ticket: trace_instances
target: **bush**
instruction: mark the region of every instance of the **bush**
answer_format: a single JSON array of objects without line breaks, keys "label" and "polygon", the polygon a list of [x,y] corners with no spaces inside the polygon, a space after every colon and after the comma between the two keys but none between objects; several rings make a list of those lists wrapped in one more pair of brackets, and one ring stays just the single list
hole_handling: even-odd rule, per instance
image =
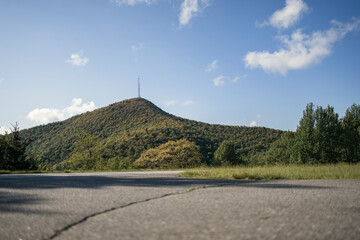
[{"label": "bush", "polygon": [[214,158],[212,164],[213,165],[217,166],[220,165],[224,166],[229,165],[237,165],[241,163],[241,162],[240,158],[237,158],[235,151],[235,147],[231,142],[227,141],[223,141],[215,152],[214,154]]},{"label": "bush", "polygon": [[134,168],[133,163],[133,161],[128,157],[124,158],[118,157],[114,157],[107,160],[106,166],[104,170],[115,170],[130,169]]},{"label": "bush", "polygon": [[267,151],[265,156],[264,161],[266,165],[285,164],[294,164],[299,163],[295,161],[298,160],[293,156],[295,141],[295,133],[289,131],[284,133],[280,139],[274,142],[270,145],[270,149]]},{"label": "bush", "polygon": [[140,158],[135,161],[136,165],[141,168],[187,168],[196,167],[201,165],[201,159],[200,148],[194,143],[183,139],[176,141],[170,141],[155,148],[148,150],[141,154]]}]

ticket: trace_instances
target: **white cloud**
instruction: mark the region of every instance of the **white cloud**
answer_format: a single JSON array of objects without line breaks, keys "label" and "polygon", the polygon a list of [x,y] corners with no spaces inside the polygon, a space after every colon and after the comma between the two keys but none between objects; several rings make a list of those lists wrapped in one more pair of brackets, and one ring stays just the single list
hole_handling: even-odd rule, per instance
[{"label": "white cloud", "polygon": [[258,118],[262,118],[262,115],[261,114],[257,114],[256,117]]},{"label": "white cloud", "polygon": [[144,44],[142,43],[135,43],[137,44],[133,44],[132,43],[131,48],[133,51],[137,51],[143,48]]},{"label": "white cloud", "polygon": [[347,33],[357,28],[360,23],[360,19],[353,18],[353,21],[345,24],[336,21],[332,21],[332,27],[325,31],[316,31],[309,35],[303,34],[301,30],[299,29],[293,32],[291,36],[280,36],[279,38],[284,46],[281,49],[272,53],[266,51],[256,52],[248,52],[245,57],[245,65],[252,69],[257,68],[261,68],[266,71],[277,73],[284,75],[290,70],[294,70],[303,69],[320,62],[327,56],[330,55],[334,43],[344,38]]},{"label": "white cloud", "polygon": [[65,61],[67,63],[69,63],[73,65],[74,66],[85,66],[89,61],[89,59],[85,57],[83,57],[83,51],[81,51],[77,53],[71,54],[70,58]]},{"label": "white cloud", "polygon": [[77,114],[85,112],[94,110],[96,107],[94,102],[92,101],[88,103],[82,103],[83,100],[80,98],[75,98],[73,99],[72,100],[72,105],[64,109],[63,110],[66,116],[73,116]]},{"label": "white cloud", "polygon": [[235,76],[232,80],[233,83],[236,83],[240,78],[240,76]]},{"label": "white cloud", "polygon": [[60,121],[65,119],[65,116],[63,112],[57,109],[53,109],[45,108],[40,109],[36,108],[27,115],[28,119],[39,122],[43,124],[49,123],[52,122]]},{"label": "white cloud", "polygon": [[209,64],[208,65],[206,69],[204,70],[207,72],[209,72],[217,68],[218,66],[217,65],[218,61],[216,60],[213,61]]},{"label": "white cloud", "polygon": [[269,21],[265,21],[262,25],[271,25],[276,28],[280,29],[284,29],[288,28],[296,23],[301,17],[301,16],[309,11],[309,8],[305,2],[301,0],[286,0],[285,7],[281,9],[274,12],[268,20]]},{"label": "white cloud", "polygon": [[180,104],[184,106],[189,106],[194,104],[195,102],[192,100],[188,100],[181,102],[183,103],[179,102],[178,102],[174,100],[168,100],[170,101],[166,101],[165,104],[167,106],[174,106]]},{"label": "white cloud", "polygon": [[155,0],[110,0],[110,1],[115,3],[119,6],[127,5],[129,6],[133,6],[135,5],[144,3],[149,5],[154,3],[157,1]]},{"label": "white cloud", "polygon": [[170,100],[164,103],[166,104],[164,105],[169,106],[173,106],[177,103],[176,102],[175,100]]},{"label": "white cloud", "polygon": [[188,101],[184,101],[183,104],[185,106],[189,106],[194,104],[194,101],[192,100],[186,100]]},{"label": "white cloud", "polygon": [[247,74],[243,74],[245,75],[238,75],[234,77],[234,78],[230,81],[234,83],[238,82],[238,80],[247,78]]},{"label": "white cloud", "polygon": [[2,126],[0,126],[0,135],[3,135],[7,133],[10,133],[12,131],[10,129]]},{"label": "white cloud", "polygon": [[255,121],[252,121],[249,125],[250,127],[254,127],[258,125],[257,124]]},{"label": "white cloud", "polygon": [[4,78],[0,78],[0,83],[4,81],[6,80]]},{"label": "white cloud", "polygon": [[219,76],[214,79],[213,78],[213,82],[215,86],[219,86],[224,85],[225,81],[223,80],[228,77],[222,75],[220,76]]},{"label": "white cloud", "polygon": [[57,109],[42,108],[42,109],[37,108],[32,111],[28,114],[27,118],[31,120],[36,121],[42,124],[46,124],[52,122],[61,121],[78,114],[85,112],[94,110],[96,107],[94,102],[84,103],[82,103],[82,99],[80,98],[74,98],[72,101],[72,105],[61,110]]},{"label": "white cloud", "polygon": [[209,0],[184,0],[181,5],[181,8],[179,16],[179,22],[181,26],[186,25],[189,23],[192,17],[196,16],[196,14],[204,9],[210,5],[210,4]]}]

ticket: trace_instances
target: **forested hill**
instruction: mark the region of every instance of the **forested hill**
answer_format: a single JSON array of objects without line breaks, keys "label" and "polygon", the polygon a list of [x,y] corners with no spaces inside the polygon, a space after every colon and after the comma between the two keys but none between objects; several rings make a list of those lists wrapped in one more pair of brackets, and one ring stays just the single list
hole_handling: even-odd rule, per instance
[{"label": "forested hill", "polygon": [[44,163],[56,164],[68,159],[73,151],[76,138],[79,134],[87,133],[98,139],[102,147],[106,149],[104,158],[110,158],[115,156],[126,157],[136,160],[144,150],[156,147],[171,140],[186,139],[196,143],[200,148],[203,161],[209,163],[213,157],[214,152],[222,141],[227,140],[232,141],[236,148],[236,152],[239,156],[244,157],[265,151],[273,141],[278,140],[283,131],[260,127],[245,127],[210,124],[189,120],[174,116],[165,112],[146,99],[140,98],[134,98],[109,105],[91,112],[84,113],[63,121],[35,127],[21,131],[21,135],[26,138],[31,138],[33,141],[29,147],[29,152]]}]

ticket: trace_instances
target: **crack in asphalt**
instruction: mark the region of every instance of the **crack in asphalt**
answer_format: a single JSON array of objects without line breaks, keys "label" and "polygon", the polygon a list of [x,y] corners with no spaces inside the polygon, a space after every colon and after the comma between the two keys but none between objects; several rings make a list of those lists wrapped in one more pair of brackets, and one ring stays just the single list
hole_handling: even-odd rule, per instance
[{"label": "crack in asphalt", "polygon": [[230,185],[228,184],[220,184],[216,185],[206,185],[199,187],[193,187],[189,188],[182,192],[164,194],[164,195],[158,197],[150,198],[144,200],[133,202],[131,202],[127,204],[116,207],[115,207],[98,212],[89,215],[77,221],[66,226],[59,230],[56,230],[54,234],[48,238],[49,240],[54,239],[59,236],[60,236],[62,232],[66,231],[82,223],[87,221],[89,219],[97,216],[103,214],[120,209],[128,207],[134,205],[160,199],[171,196],[189,193],[193,191],[201,189],[210,188],[221,187],[225,185]]}]

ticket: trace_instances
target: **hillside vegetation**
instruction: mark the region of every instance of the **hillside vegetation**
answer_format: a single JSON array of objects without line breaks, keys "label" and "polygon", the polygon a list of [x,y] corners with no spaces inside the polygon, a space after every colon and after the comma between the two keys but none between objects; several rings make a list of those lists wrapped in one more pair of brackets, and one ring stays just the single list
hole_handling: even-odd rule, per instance
[{"label": "hillside vegetation", "polygon": [[[180,118],[165,112],[146,99],[140,98],[135,98],[112,104],[94,111],[78,115],[64,121],[39,126],[21,131],[21,136],[25,139],[33,139],[28,149],[31,156],[35,156],[39,161],[41,166],[46,166],[56,168],[68,168],[77,164],[71,161],[82,146],[74,144],[81,136],[87,135],[89,145],[95,144],[98,152],[96,156],[106,160],[106,164],[127,164],[136,160],[146,150],[155,148],[170,141],[176,141],[182,139],[195,143],[199,148],[202,164],[210,164],[215,151],[223,141],[230,141],[234,146],[236,155],[245,161],[256,154],[265,152],[269,147],[271,143],[280,138],[282,131],[261,127],[228,126],[204,123]],[[84,136],[84,144],[87,144]]]}]

